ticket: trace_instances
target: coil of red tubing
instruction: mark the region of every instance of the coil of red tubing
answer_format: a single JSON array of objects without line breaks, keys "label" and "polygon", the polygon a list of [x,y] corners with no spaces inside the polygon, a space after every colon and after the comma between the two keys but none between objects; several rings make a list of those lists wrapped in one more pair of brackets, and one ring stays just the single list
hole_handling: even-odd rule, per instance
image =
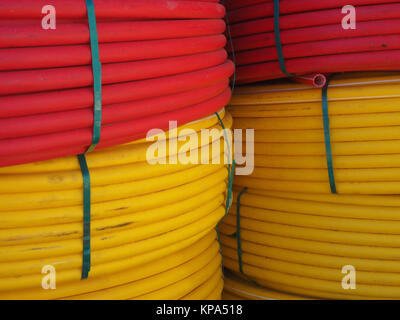
[{"label": "coil of red tubing", "polygon": [[[95,7],[100,57],[102,64],[102,118],[101,139],[97,149],[144,138],[149,129],[156,128],[167,129],[171,120],[177,121],[179,125],[207,116],[219,110],[227,104],[230,98],[229,78],[233,73],[234,68],[225,51],[225,10],[218,0],[112,0],[94,0]],[[93,77],[91,59],[90,37],[85,0],[54,0],[50,3],[56,8],[56,30],[44,30],[41,24],[43,7],[49,3],[42,0],[3,0],[0,9],[0,166],[14,165],[81,153],[87,150],[92,141],[93,127]]]},{"label": "coil of red tubing", "polygon": [[[400,2],[395,0],[352,0],[350,4],[356,7],[356,29],[343,29],[342,21],[346,14],[342,13],[342,8],[350,3],[343,0],[302,0],[300,6],[297,0],[280,0],[280,35],[285,63],[287,71],[294,75],[355,71],[377,71],[400,70],[400,41],[398,35],[400,31]],[[239,84],[286,77],[279,65],[277,49],[275,45],[274,22],[273,11],[274,5],[272,0],[225,0],[226,4],[237,68],[237,73],[236,77]]]}]

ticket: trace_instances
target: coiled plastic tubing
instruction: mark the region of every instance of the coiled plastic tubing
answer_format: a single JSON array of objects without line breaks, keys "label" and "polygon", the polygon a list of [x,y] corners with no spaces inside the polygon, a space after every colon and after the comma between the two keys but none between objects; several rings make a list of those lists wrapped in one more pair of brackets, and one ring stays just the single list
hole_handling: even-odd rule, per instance
[{"label": "coiled plastic tubing", "polygon": [[[223,158],[227,156],[221,136],[214,136],[206,140],[200,138],[199,129],[217,129],[223,131],[218,116],[212,115],[169,132],[157,141],[165,142],[166,153],[149,152],[153,143],[144,140],[92,152],[86,156],[91,178],[91,268],[88,279],[81,280],[82,258],[82,204],[82,174],[76,157],[68,157],[23,165],[0,168],[0,299],[220,299],[223,286],[220,251],[214,228],[225,214],[225,197],[228,172]],[[54,267],[56,272],[56,290],[43,290],[43,269],[46,265]],[[193,154],[192,162],[185,164],[173,164],[168,158]],[[233,124],[231,116],[221,109],[219,116],[227,129]],[[168,164],[149,164],[149,160],[162,160],[165,154]],[[195,163],[200,158],[209,160],[209,164]]]},{"label": "coiled plastic tubing", "polygon": [[225,300],[302,300],[306,298],[298,296],[280,292],[275,290],[268,289],[259,285],[253,281],[249,280],[244,277],[240,277],[229,270],[226,270],[224,277],[224,289],[222,298]]},{"label": "coiled plastic tubing", "polygon": [[[238,209],[237,201],[232,207],[231,211],[221,226],[221,239],[223,244],[224,264],[226,268],[239,274],[265,288],[298,296],[322,299],[400,299],[400,279],[397,274],[400,267],[400,219],[398,215],[400,204],[398,196],[313,194],[274,192],[251,188],[241,195],[239,212],[240,222],[240,232],[237,227]],[[355,290],[342,285],[347,275],[354,275],[355,271]],[[228,293],[241,296],[230,289]],[[247,291],[242,288],[245,292],[254,292],[247,287]]]},{"label": "coiled plastic tubing", "polygon": [[[395,89],[400,78],[397,74],[359,74],[337,75],[332,79],[328,89],[328,103],[334,175],[338,194],[330,193],[323,127],[321,99],[321,90],[287,82],[238,88],[230,108],[234,118],[235,128],[255,128],[255,170],[251,176],[235,176],[234,189],[234,205],[221,226],[224,260],[225,267],[246,279],[241,282],[233,279],[226,290],[228,297],[250,298],[252,293],[261,297],[283,298],[300,297],[323,299],[400,299],[400,279],[398,275],[400,268],[400,206],[397,171],[399,167],[398,159],[397,115],[399,110],[398,95]],[[384,176],[387,171],[391,171],[390,178]],[[356,287],[350,287],[353,280]],[[276,291],[284,295],[276,295]]]},{"label": "coiled plastic tubing", "polygon": [[[0,32],[0,129],[0,167],[27,163],[83,153],[92,143],[94,121],[93,108],[95,97],[93,87],[101,86],[102,119],[100,144],[96,148],[108,147],[140,139],[146,136],[147,131],[158,126],[166,131],[170,119],[177,120],[180,125],[196,120],[218,111],[226,105],[230,98],[229,79],[233,72],[233,64],[227,58],[224,20],[225,8],[215,0],[150,0],[120,1],[94,0],[94,6],[99,59],[92,59],[93,49],[91,45],[94,28],[89,28],[88,11],[84,0],[75,1],[57,0],[50,4],[56,9],[56,28],[52,30],[43,29],[41,21],[47,15],[42,13],[43,1],[2,1]],[[91,61],[101,62],[101,77],[95,77]]]},{"label": "coiled plastic tubing", "polygon": [[300,7],[297,0],[226,0],[227,20],[230,24],[230,33],[232,37],[232,44],[229,48],[237,66],[237,83],[248,83],[297,75],[324,73],[362,71],[378,71],[399,70],[400,42],[396,35],[400,28],[399,16],[400,4],[395,0],[354,0],[351,4],[342,0],[303,0]]},{"label": "coiled plastic tubing", "polygon": [[400,130],[400,110],[398,89],[400,73],[361,73],[334,76],[330,82],[327,91],[330,139],[325,139],[322,109],[322,89],[313,88],[305,84],[297,84],[286,81],[274,84],[238,87],[235,95],[230,103],[230,111],[235,119],[235,127],[245,129],[255,129],[255,167],[252,176],[237,176],[234,183],[239,186],[255,188],[271,191],[313,193],[331,193],[327,165],[326,143],[331,143],[333,172],[338,194],[400,194]]}]

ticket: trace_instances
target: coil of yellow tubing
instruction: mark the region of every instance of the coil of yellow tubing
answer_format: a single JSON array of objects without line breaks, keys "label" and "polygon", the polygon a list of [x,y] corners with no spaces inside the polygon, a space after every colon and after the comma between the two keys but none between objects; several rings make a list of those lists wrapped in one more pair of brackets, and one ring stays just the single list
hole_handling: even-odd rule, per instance
[{"label": "coil of yellow tubing", "polygon": [[[330,193],[329,178],[327,168],[322,111],[322,89],[313,88],[305,84],[292,83],[287,80],[276,83],[238,87],[230,103],[229,109],[235,120],[235,128],[246,129],[255,129],[254,141],[255,147],[255,168],[252,176],[239,176],[235,184],[272,191],[314,193]],[[329,85],[328,96],[329,121],[335,180],[338,194],[400,194],[400,108],[398,87],[400,83],[400,73],[352,73],[334,76]],[[244,133],[243,142],[247,141]]]},{"label": "coil of yellow tubing", "polygon": [[[240,234],[237,229],[237,198],[240,187],[235,186],[234,203],[229,214],[221,226],[221,238],[223,246],[224,264],[227,269],[239,273],[238,235],[240,235],[242,266],[244,275],[264,287],[293,295],[323,299],[400,299],[400,214],[400,204],[399,197],[395,195],[344,195],[273,192],[250,188],[240,197]],[[342,283],[349,274],[348,265],[352,268],[356,288],[350,288]]]},{"label": "coil of yellow tubing", "polygon": [[[86,156],[91,178],[91,269],[88,280],[81,280],[82,257],[83,209],[82,174],[76,156],[11,167],[0,168],[0,299],[220,299],[223,285],[220,252],[214,229],[225,213],[226,186],[228,175],[226,162],[227,156],[221,124],[215,114],[201,120],[187,124],[158,138],[160,143],[165,143],[166,153],[148,152],[155,143],[144,140],[90,153]],[[46,273],[42,273],[44,266],[53,266],[56,272],[56,289],[43,289],[42,283]],[[190,159],[188,163],[149,164],[147,160],[158,160],[166,155],[170,159]],[[222,133],[203,140],[199,134],[201,129],[216,129]],[[233,118],[222,109],[219,113],[226,128],[231,128]]]},{"label": "coil of yellow tubing", "polygon": [[236,274],[230,270],[226,270],[224,276],[224,289],[222,298],[225,300],[305,300],[306,298],[300,296],[294,295],[289,294],[266,288],[259,285],[255,282],[250,279],[246,279],[246,277]]}]

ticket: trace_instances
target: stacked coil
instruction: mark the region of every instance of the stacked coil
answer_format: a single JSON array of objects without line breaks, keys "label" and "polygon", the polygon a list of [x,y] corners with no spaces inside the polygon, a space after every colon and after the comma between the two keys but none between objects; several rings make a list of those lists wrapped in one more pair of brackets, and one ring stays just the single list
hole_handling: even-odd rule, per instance
[{"label": "stacked coil", "polygon": [[[233,72],[233,64],[227,60],[227,54],[224,48],[226,41],[224,36],[225,24],[223,20],[226,9],[214,0],[205,1],[163,0],[117,1],[95,0],[100,60],[102,64],[102,124],[99,148],[112,146],[143,138],[149,129],[157,127],[167,130],[169,119],[177,120],[180,125],[205,117],[219,110],[226,105],[230,98],[229,79]],[[86,151],[92,142],[93,126],[93,77],[89,27],[85,1],[56,0],[52,2],[56,16],[56,29],[42,29],[42,1],[7,1],[2,1],[0,12],[0,133],[0,167],[43,160],[82,153]]]},{"label": "stacked coil", "polygon": [[[315,89],[304,84],[293,84],[287,81],[278,84],[239,87],[230,104],[230,111],[235,119],[235,127],[243,129],[255,129],[255,168],[252,176],[239,176],[235,178],[235,185],[272,191],[314,193],[331,193],[328,174],[321,100],[322,96],[321,89]],[[334,77],[329,84],[328,99],[330,138],[333,156],[332,160],[337,190],[339,194],[400,194],[400,156],[399,152],[400,136],[399,131],[400,123],[399,119],[400,109],[398,88],[400,76],[397,72],[389,74],[353,74]]]},{"label": "stacked coil", "polygon": [[304,299],[302,297],[283,293],[278,291],[272,290],[261,286],[254,282],[250,281],[244,277],[240,277],[231,272],[227,270],[224,275],[224,286],[223,299],[226,300],[300,300]]},{"label": "stacked coil", "polygon": [[[220,251],[214,228],[225,214],[225,197],[228,172],[224,159],[226,155],[224,143],[219,135],[206,140],[200,138],[199,129],[222,129],[220,119],[215,115],[186,125],[158,140],[161,146],[165,142],[166,152],[150,148],[155,142],[139,141],[90,153],[86,155],[91,177],[91,269],[88,279],[81,280],[82,260],[82,174],[76,157],[69,157],[23,165],[0,168],[0,299],[220,299],[223,286]],[[46,290],[42,287],[47,268],[55,268],[56,290]],[[151,164],[147,161],[161,161],[165,158],[187,156],[192,155],[188,164]],[[229,129],[232,124],[232,118],[222,110],[219,114],[225,127]],[[195,163],[200,158],[209,160],[209,164]]]},{"label": "stacked coil", "polygon": [[[331,194],[325,149],[321,96],[321,90],[304,85],[286,82],[238,88],[230,107],[237,129],[255,128],[255,167],[252,176],[235,176],[234,206],[221,227],[225,267],[249,278],[265,288],[300,296],[327,299],[400,299],[399,257],[400,237],[399,162],[398,116],[400,107],[398,89],[399,73],[368,74],[350,74],[334,77],[328,89],[328,99],[333,169],[338,194]],[[355,288],[350,288],[343,282],[350,269],[355,271]]]},{"label": "stacked coil", "polygon": [[274,0],[226,0],[232,43],[230,50],[235,52],[238,83],[247,83],[270,79],[286,77],[287,75],[281,71],[275,39],[275,31],[280,31],[279,37],[282,44],[282,50],[287,71],[293,75],[300,75],[316,73],[326,73],[356,71],[365,71],[400,70],[400,42],[397,36],[400,26],[400,4],[395,0],[355,0],[350,3],[357,9],[353,16],[354,27],[348,27],[349,3],[341,0],[303,0],[300,7],[297,0],[283,0],[277,1],[279,5],[279,30],[274,27]]}]

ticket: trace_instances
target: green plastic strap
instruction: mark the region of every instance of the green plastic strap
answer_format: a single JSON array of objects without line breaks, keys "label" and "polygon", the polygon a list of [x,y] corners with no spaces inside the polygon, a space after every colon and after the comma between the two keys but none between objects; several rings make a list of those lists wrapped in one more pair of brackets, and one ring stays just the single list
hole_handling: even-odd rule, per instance
[{"label": "green plastic strap", "polygon": [[95,11],[93,0],[86,0],[88,18],[90,34],[91,51],[92,59],[93,80],[94,86],[94,107],[93,130],[93,135],[92,142],[90,146],[86,152],[91,152],[95,149],[98,144],[100,140],[101,131],[102,115],[102,69],[100,60],[96,20]]},{"label": "green plastic strap", "polygon": [[286,75],[289,77],[293,77],[295,75],[290,74],[287,70],[285,65],[285,61],[282,49],[282,45],[280,35],[280,4],[279,0],[274,0],[274,27],[275,41],[277,49],[278,57],[281,71]]},{"label": "green plastic strap", "polygon": [[[87,12],[89,25],[91,49],[93,77],[94,99],[93,133],[92,143],[86,152],[92,152],[97,146],[100,140],[101,133],[102,113],[102,72],[99,51],[97,29],[95,10],[93,0],[86,0]],[[87,279],[90,271],[91,265],[90,224],[91,226],[91,190],[90,175],[85,156],[84,154],[79,154],[78,158],[82,173],[83,181],[83,245],[82,268],[81,279]]]},{"label": "green plastic strap", "polygon": [[[221,219],[218,223],[216,227],[218,242],[219,242],[220,250],[221,256],[222,254],[222,247],[221,238],[220,234],[219,227],[221,223],[224,219],[227,216],[232,204],[233,198],[232,196],[233,192],[233,184],[235,168],[235,160],[233,160],[232,165],[228,165],[228,186],[226,204],[226,208],[224,216]],[[227,144],[228,152],[228,157],[230,157],[231,153],[231,146],[230,146],[225,126],[221,118],[218,113],[217,111],[216,113],[215,113],[223,129],[225,138]]]},{"label": "green plastic strap", "polygon": [[246,187],[241,190],[242,191],[238,194],[236,206],[237,204],[237,213],[236,230],[237,248],[237,249],[239,268],[240,273],[244,274],[243,270],[242,253],[241,233],[240,216],[240,204],[242,195],[247,191],[247,187]]},{"label": "green plastic strap", "polygon": [[[231,207],[232,203],[232,197],[233,181],[235,165],[235,160],[233,160],[232,165],[228,165],[228,170],[229,174],[228,181],[228,190],[227,195],[226,210],[226,214],[228,213]],[[228,157],[230,158],[232,149],[229,143],[228,138],[224,124],[219,114],[217,112],[215,113],[223,129],[225,138],[227,144],[228,152]]]},{"label": "green plastic strap", "polygon": [[221,241],[219,228],[220,224],[228,214],[230,209],[232,205],[233,200],[232,193],[234,176],[235,166],[235,162],[234,160],[232,166],[228,166],[228,173],[229,171],[228,178],[228,189],[226,203],[226,208],[224,216],[221,219],[218,223],[216,228],[218,240],[220,246],[220,250],[222,254],[222,245]]},{"label": "green plastic strap", "polygon": [[79,154],[78,158],[82,173],[83,179],[83,209],[84,213],[83,220],[83,255],[82,272],[81,279],[87,279],[91,266],[91,245],[90,241],[91,209],[91,186],[89,170],[87,164],[86,158],[84,154]]},{"label": "green plastic strap", "polygon": [[326,85],[322,89],[322,100],[323,118],[324,134],[326,154],[328,172],[331,191],[331,193],[335,194],[337,193],[335,180],[333,167],[332,152],[331,143],[330,130],[330,126],[328,108],[328,95],[327,97],[329,83],[330,79],[328,77]]}]

